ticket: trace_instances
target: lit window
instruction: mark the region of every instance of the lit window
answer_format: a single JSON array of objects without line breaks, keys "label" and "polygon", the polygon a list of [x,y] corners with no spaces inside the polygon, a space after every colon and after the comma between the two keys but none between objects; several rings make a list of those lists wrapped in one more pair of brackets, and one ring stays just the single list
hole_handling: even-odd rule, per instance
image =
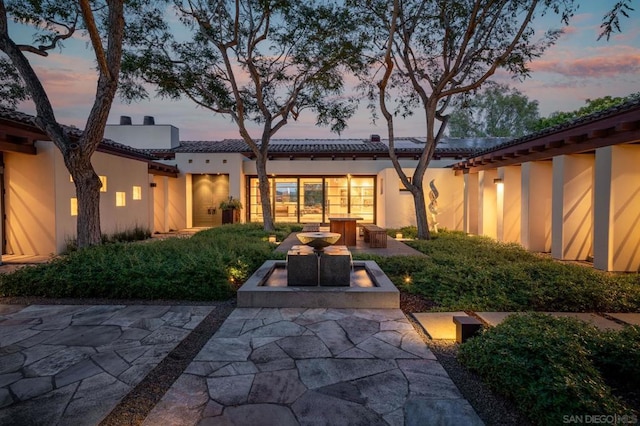
[{"label": "lit window", "polygon": [[122,206],[126,206],[126,193],[124,192],[116,192],[116,206],[120,207]]},{"label": "lit window", "polygon": [[77,198],[76,197],[72,197],[70,200],[70,210],[71,216],[77,216],[78,214]]},{"label": "lit window", "polygon": [[132,195],[132,199],[135,200],[141,200],[142,198],[142,190],[141,186],[133,186]]},{"label": "lit window", "polygon": [[73,178],[71,174],[69,175],[70,183],[73,183],[73,181],[74,183]]},{"label": "lit window", "polygon": [[107,177],[105,176],[99,176],[100,179],[102,183],[102,188],[101,186],[100,192],[107,192]]}]

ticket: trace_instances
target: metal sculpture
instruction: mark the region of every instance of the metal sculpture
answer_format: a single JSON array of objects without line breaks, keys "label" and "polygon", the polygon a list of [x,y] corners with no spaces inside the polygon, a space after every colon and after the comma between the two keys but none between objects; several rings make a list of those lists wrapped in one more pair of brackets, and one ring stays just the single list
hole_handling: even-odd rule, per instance
[{"label": "metal sculpture", "polygon": [[439,195],[437,188],[434,183],[435,179],[432,179],[429,184],[430,188],[429,196],[430,200],[428,207],[431,216],[433,227],[434,232],[437,233],[438,231],[438,224],[437,220],[438,210],[438,206],[437,199]]}]

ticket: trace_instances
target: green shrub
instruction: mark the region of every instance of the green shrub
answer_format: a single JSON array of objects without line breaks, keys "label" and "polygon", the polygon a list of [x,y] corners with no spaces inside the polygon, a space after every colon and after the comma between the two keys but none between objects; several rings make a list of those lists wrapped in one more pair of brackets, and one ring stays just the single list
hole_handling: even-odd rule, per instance
[{"label": "green shrub", "polygon": [[[122,231],[118,231],[112,234],[102,234],[101,239],[102,244],[121,242],[132,242],[145,240],[151,237],[150,229],[137,225],[132,228]],[[68,238],[65,243],[64,255],[77,250],[77,239],[73,238]]]},{"label": "green shrub", "polygon": [[640,326],[625,326],[623,330],[619,331],[609,331],[601,332],[598,339],[594,340],[589,347],[595,364],[603,374],[608,383],[624,392],[637,391],[638,384],[640,384]]},{"label": "green shrub", "polygon": [[[613,394],[593,360],[599,356],[591,350],[602,338],[596,327],[572,318],[556,318],[540,313],[513,315],[499,325],[486,331],[460,346],[458,357],[462,364],[479,374],[490,387],[512,399],[521,410],[535,423],[549,425],[561,424],[565,415],[576,415],[631,414],[631,410]],[[616,366],[621,360],[614,356],[607,358]],[[609,352],[623,355],[617,348]]]},{"label": "green shrub", "polygon": [[559,263],[548,257],[528,252],[519,245],[499,243],[484,237],[468,236],[463,233],[443,231],[433,235],[430,241],[415,240],[407,243],[427,256],[404,259],[383,258],[375,259],[396,285],[406,291],[422,295],[438,304],[440,310],[517,311],[614,311],[623,312],[640,310],[640,274],[611,274],[576,265]]},{"label": "green shrub", "polygon": [[[7,296],[78,297],[161,299],[190,300],[221,300],[233,296],[236,288],[266,260],[271,257],[274,245],[268,242],[268,233],[263,230],[260,224],[228,225],[201,232],[190,238],[174,238],[152,241],[142,244],[114,243],[73,252],[47,264],[21,269],[11,274],[0,276],[0,295]],[[279,225],[276,234],[282,237],[288,235],[291,227]]]}]

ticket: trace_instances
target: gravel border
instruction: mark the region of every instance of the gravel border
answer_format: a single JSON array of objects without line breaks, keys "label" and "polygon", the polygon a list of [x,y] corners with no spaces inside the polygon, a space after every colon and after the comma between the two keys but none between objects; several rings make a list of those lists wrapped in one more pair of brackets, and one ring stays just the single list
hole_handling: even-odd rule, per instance
[{"label": "gravel border", "polygon": [[169,389],[222,324],[227,317],[236,307],[235,299],[216,303],[213,311],[167,355],[139,384],[134,387],[99,424],[101,426],[140,425]]},{"label": "gravel border", "polygon": [[405,312],[405,314],[425,343],[434,354],[463,396],[468,401],[485,424],[490,425],[513,425],[528,426],[532,424],[515,406],[511,401],[502,396],[495,393],[485,385],[481,378],[459,363],[457,359],[459,344],[454,340],[432,340],[425,332],[422,327],[412,314]]}]

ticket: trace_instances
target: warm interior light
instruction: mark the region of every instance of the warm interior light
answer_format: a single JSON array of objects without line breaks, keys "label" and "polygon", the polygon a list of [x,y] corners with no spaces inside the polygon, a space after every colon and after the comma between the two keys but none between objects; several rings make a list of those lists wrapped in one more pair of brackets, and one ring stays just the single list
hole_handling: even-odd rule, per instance
[{"label": "warm interior light", "polygon": [[401,233],[396,233],[396,237],[394,238],[398,239],[402,239],[403,238],[403,234]]},{"label": "warm interior light", "polygon": [[71,216],[77,216],[78,214],[77,198],[76,197],[72,197],[70,200],[70,210]]},{"label": "warm interior light", "polygon": [[141,200],[142,198],[142,190],[141,186],[133,186],[132,191],[132,199],[135,200]]},{"label": "warm interior light", "polygon": [[99,176],[100,179],[102,184],[101,189],[100,187],[100,192],[107,192],[107,177],[105,176]]},{"label": "warm interior light", "polygon": [[124,192],[116,192],[116,206],[119,207],[126,206],[126,193]]}]

